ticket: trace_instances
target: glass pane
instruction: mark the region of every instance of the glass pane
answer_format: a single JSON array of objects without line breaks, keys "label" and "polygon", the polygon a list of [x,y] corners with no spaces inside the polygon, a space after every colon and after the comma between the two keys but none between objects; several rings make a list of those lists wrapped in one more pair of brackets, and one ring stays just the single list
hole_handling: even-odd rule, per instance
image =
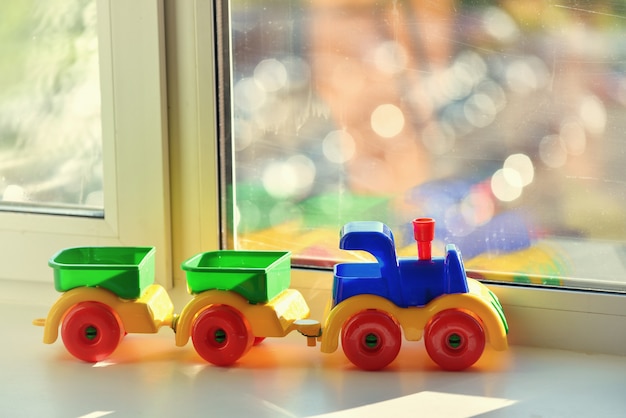
[{"label": "glass pane", "polygon": [[339,228],[350,220],[380,220],[392,227],[400,254],[415,255],[409,224],[414,217],[429,216],[437,220],[435,251],[442,251],[444,243],[456,243],[473,275],[490,279],[547,285],[626,290],[626,149],[623,135],[626,128],[626,22],[623,2],[479,1],[356,1],[346,0],[280,1],[234,0],[230,2],[230,49],[233,149],[233,192],[229,195],[233,226],[233,245],[238,248],[290,249],[299,263],[325,266],[348,255],[337,249]]},{"label": "glass pane", "polygon": [[0,42],[3,58],[0,63],[0,209],[62,213],[73,213],[103,216],[101,111],[96,8],[96,0],[66,1],[4,0],[0,6]]}]

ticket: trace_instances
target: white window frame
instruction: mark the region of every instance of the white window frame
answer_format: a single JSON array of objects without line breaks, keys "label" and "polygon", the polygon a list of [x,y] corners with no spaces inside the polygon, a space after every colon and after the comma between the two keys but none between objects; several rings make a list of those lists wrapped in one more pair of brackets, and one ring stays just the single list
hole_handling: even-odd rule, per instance
[{"label": "white window frame", "polygon": [[46,261],[56,252],[63,248],[74,246],[125,245],[131,246],[150,245],[157,247],[157,276],[160,283],[167,284],[171,275],[169,180],[164,47],[164,9],[162,0],[97,0],[102,120],[104,180],[104,218],[99,218],[4,212],[0,213],[0,230],[3,246],[0,255],[2,278],[18,280],[50,281],[52,276]]},{"label": "white window frame", "polygon": [[219,249],[220,232],[219,221],[218,151],[217,142],[216,87],[214,55],[213,0],[165,1],[165,10],[167,33],[166,39],[168,79],[169,154],[171,191],[172,250],[173,276],[175,285],[186,289],[185,274],[179,267],[184,260],[199,252]]}]

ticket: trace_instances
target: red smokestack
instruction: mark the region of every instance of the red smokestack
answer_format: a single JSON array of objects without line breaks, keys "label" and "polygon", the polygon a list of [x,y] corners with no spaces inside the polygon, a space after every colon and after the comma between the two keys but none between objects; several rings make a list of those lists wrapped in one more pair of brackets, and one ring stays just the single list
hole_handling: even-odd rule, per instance
[{"label": "red smokestack", "polygon": [[418,260],[431,260],[431,243],[434,238],[434,229],[435,221],[431,218],[418,218],[413,220],[414,237],[417,242],[418,256]]}]

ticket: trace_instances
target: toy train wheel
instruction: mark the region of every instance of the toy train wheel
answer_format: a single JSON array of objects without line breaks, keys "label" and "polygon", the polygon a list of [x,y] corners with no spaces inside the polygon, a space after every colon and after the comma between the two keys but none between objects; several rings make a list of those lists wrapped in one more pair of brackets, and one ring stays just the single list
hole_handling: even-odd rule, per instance
[{"label": "toy train wheel", "polygon": [[399,325],[391,316],[386,313],[374,310],[365,310],[354,315],[343,324],[341,336],[343,350],[347,358],[356,366],[364,370],[378,370],[384,368],[396,358],[400,350],[402,337]]},{"label": "toy train wheel", "polygon": [[250,350],[254,341],[254,337],[251,331],[249,323],[239,311],[229,306],[223,305],[212,305],[199,313],[193,324],[191,337],[196,351],[205,360],[217,366],[228,366],[234,363]]},{"label": "toy train wheel", "polygon": [[475,363],[481,356],[484,350],[486,337],[481,321],[468,312],[454,309],[450,309],[438,313],[430,320],[425,329],[424,338],[425,346],[430,358],[443,369],[454,371],[466,369]]},{"label": "toy train wheel", "polygon": [[125,334],[122,323],[118,315],[107,305],[97,302],[82,302],[69,309],[62,322],[61,335],[65,346],[69,353],[81,360],[88,362],[96,362],[104,360],[110,356],[117,347]]}]

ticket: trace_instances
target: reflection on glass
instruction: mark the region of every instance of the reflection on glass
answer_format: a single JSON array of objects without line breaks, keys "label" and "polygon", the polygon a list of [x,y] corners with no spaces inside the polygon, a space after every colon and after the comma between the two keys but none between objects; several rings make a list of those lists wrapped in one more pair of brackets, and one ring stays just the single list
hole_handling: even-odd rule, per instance
[{"label": "reflection on glass", "polygon": [[0,42],[3,58],[0,62],[0,209],[101,215],[103,208],[102,177],[102,147],[98,58],[98,44],[96,28],[96,0],[64,1],[4,0],[0,8]]},{"label": "reflection on glass", "polygon": [[412,256],[408,223],[416,216],[431,216],[437,220],[436,239],[458,244],[473,275],[529,283],[626,290],[626,151],[624,136],[626,125],[626,43],[626,6],[621,2],[480,1],[348,0],[275,1],[231,0],[232,123],[235,154],[233,206],[235,247],[242,248],[289,248],[297,261],[319,266],[347,256],[336,249],[339,228],[348,220],[379,219],[392,227],[400,251]]}]

